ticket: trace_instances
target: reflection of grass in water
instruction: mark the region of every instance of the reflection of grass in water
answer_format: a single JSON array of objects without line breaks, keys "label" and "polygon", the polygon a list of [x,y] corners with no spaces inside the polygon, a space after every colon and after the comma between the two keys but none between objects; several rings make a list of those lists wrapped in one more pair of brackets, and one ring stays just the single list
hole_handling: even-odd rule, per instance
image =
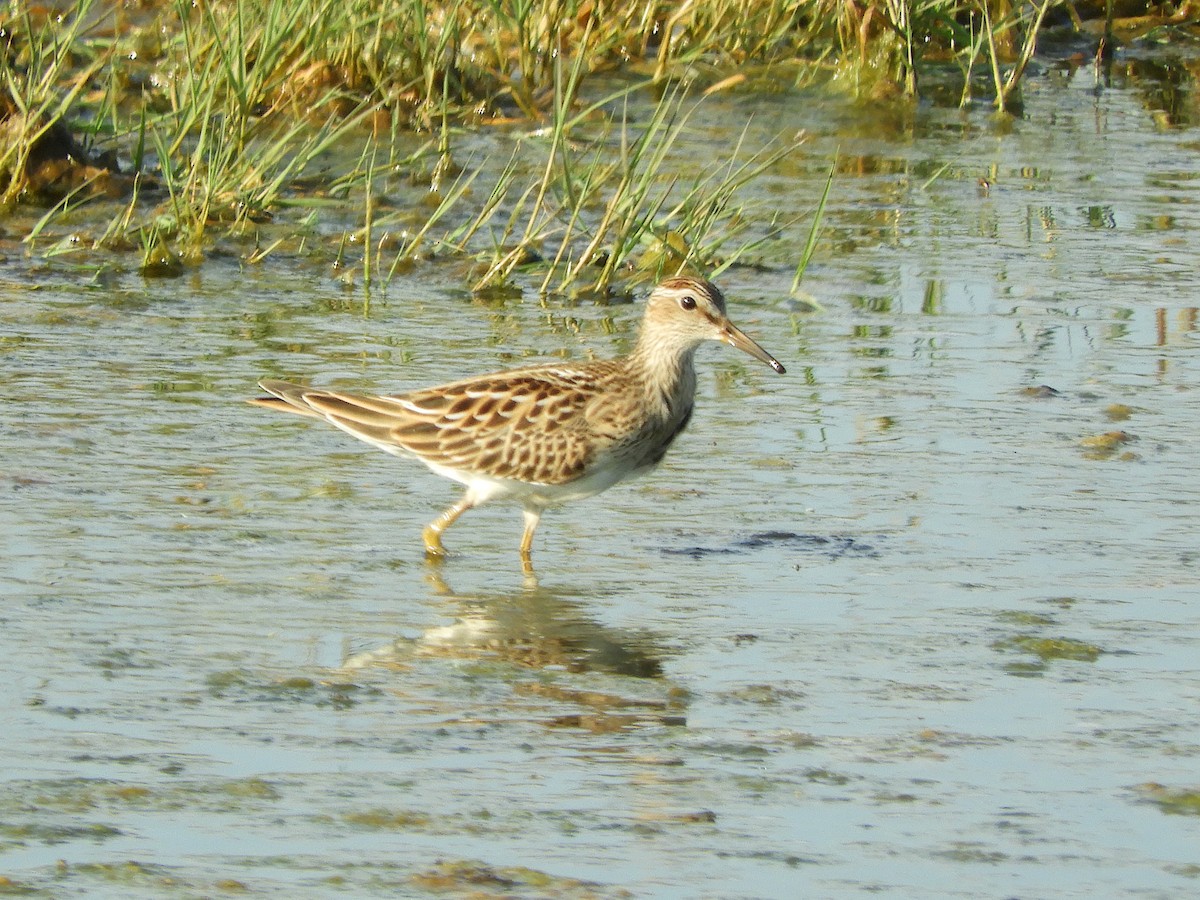
[{"label": "reflection of grass in water", "polygon": [[0,846],[26,846],[31,843],[56,844],[79,839],[99,841],[120,835],[121,831],[114,827],[98,823],[78,825],[66,825],[37,822],[28,822],[19,824],[6,823],[0,824]]},{"label": "reflection of grass in water", "polygon": [[[794,147],[790,142],[754,154],[735,144],[700,166],[706,174],[678,183],[667,158],[688,120],[683,82],[715,92],[780,81],[802,84],[835,71],[861,95],[885,95],[884,83],[915,97],[925,53],[950,54],[968,71],[981,53],[997,58],[1015,51],[1037,26],[1024,9],[997,2],[987,42],[962,12],[975,5],[949,0],[913,7],[895,0],[854,4],[781,0],[752,4],[713,0],[674,6],[616,5],[603,10],[546,0],[504,5],[484,0],[438,5],[410,0],[387,4],[309,0],[164,4],[103,15],[94,0],[78,0],[61,20],[30,10],[10,22],[11,52],[0,58],[7,91],[0,95],[0,186],[9,204],[35,194],[58,202],[28,233],[42,255],[140,250],[146,275],[177,276],[217,248],[254,263],[276,254],[303,254],[329,238],[322,213],[364,207],[361,229],[334,228],[333,238],[360,269],[364,287],[392,276],[428,253],[461,255],[471,262],[464,276],[476,291],[496,293],[517,271],[537,274],[542,291],[577,286],[604,293],[618,276],[640,282],[689,267],[720,270],[791,223],[776,210],[746,238],[753,213],[734,204],[733,194]],[[484,159],[464,168],[455,159],[456,128],[514,121],[548,122],[547,141],[525,140],[508,161]],[[581,98],[585,82],[618,69],[663,92],[649,122],[630,125],[615,95],[588,106]],[[74,207],[103,198],[124,200],[99,235],[80,235],[70,224]],[[431,200],[388,213],[386,196],[404,177],[418,180]],[[533,178],[518,174],[514,161],[540,152],[543,166]],[[607,129],[620,139],[615,152],[591,150]],[[500,174],[477,198],[470,188],[484,172]],[[606,123],[598,136],[576,133],[597,118]],[[282,212],[304,216],[289,223],[273,221]],[[116,173],[117,156],[133,177]]]},{"label": "reflection of grass in water", "polygon": [[117,863],[79,863],[70,867],[69,871],[77,875],[90,877],[107,883],[132,887],[142,885],[163,887],[172,883],[169,868],[130,860]]},{"label": "reflection of grass in water", "polygon": [[[94,778],[12,781],[0,786],[0,850],[35,846],[78,845],[82,842],[101,843],[128,834],[123,820],[130,814],[165,814],[174,820],[180,813],[259,816],[284,798],[280,786],[257,777],[225,779],[220,778],[177,781],[151,786]],[[59,865],[56,878],[74,877],[130,885],[160,878],[165,869],[133,862]],[[0,894],[16,892],[0,881]]]},{"label": "reflection of grass in water", "polygon": [[86,778],[8,782],[0,792],[0,816],[9,823],[21,813],[80,813],[128,808],[159,810],[174,810],[193,806],[212,811],[218,811],[238,808],[245,803],[280,800],[282,796],[278,785],[258,777],[181,781],[165,787],[158,787]]},{"label": "reflection of grass in water", "polygon": [[412,876],[413,883],[420,889],[440,895],[491,897],[512,896],[514,891],[524,892],[535,891],[539,896],[572,897],[596,897],[605,895],[603,885],[555,875],[522,866],[492,866],[472,860],[442,860],[425,870]]},{"label": "reflection of grass in water", "polygon": [[373,830],[406,830],[427,828],[431,823],[431,816],[427,813],[405,810],[374,809],[357,812],[347,813],[344,817],[345,821],[352,825]]},{"label": "reflection of grass in water", "polygon": [[[1106,651],[1096,645],[1075,639],[1058,636],[1049,636],[1030,630],[993,641],[991,648],[1000,653],[1016,652],[1026,654],[1024,659],[1008,662],[1004,668],[1011,676],[1036,677],[1044,673],[1048,665],[1057,660],[1081,662],[1095,662]],[[1058,619],[1050,615],[1022,610],[1009,610],[996,613],[998,621],[1025,629],[1047,628],[1056,624]],[[1056,598],[1050,602],[1065,610],[1069,610],[1075,603],[1074,598]]]},{"label": "reflection of grass in water", "polygon": [[1004,862],[1009,858],[1007,854],[999,851],[990,850],[983,844],[976,842],[957,841],[951,843],[948,848],[933,851],[932,855],[939,858],[960,863],[974,863],[997,864]]},{"label": "reflection of grass in water", "polygon": [[1043,614],[1024,611],[1004,611],[996,615],[999,620],[1016,625],[1029,626],[1044,626],[1056,624],[1054,618]]},{"label": "reflection of grass in water", "polygon": [[275,678],[242,670],[228,670],[211,674],[206,680],[209,691],[214,698],[232,697],[236,700],[269,703],[299,703],[342,710],[354,707],[363,699],[382,696],[380,689],[345,681],[320,681],[304,676],[290,676]]},{"label": "reflection of grass in water", "polygon": [[1012,639],[1011,644],[1014,648],[1030,653],[1045,661],[1060,659],[1089,662],[1095,662],[1103,651],[1097,646],[1069,638],[1042,638],[1034,636],[1021,636]]},{"label": "reflection of grass in water", "polygon": [[1200,815],[1200,789],[1183,789],[1169,788],[1160,784],[1151,783],[1138,787],[1139,792],[1147,800],[1157,805],[1162,812],[1171,815]]},{"label": "reflection of grass in water", "polygon": [[1029,654],[1034,658],[1008,663],[1005,668],[1008,674],[1027,677],[1041,675],[1048,664],[1056,660],[1065,660],[1081,662],[1095,662],[1104,651],[1099,647],[1082,641],[1059,637],[1042,637],[1030,634],[1023,634],[995,641],[991,648],[1000,652],[1016,651]]}]

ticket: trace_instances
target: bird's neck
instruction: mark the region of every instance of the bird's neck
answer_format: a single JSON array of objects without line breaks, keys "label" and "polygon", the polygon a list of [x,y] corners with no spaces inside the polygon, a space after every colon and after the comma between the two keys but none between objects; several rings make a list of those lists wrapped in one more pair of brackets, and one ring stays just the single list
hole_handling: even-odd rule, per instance
[{"label": "bird's neck", "polygon": [[683,346],[662,342],[657,343],[644,333],[627,359],[627,363],[644,387],[647,401],[658,413],[666,418],[686,418],[693,404],[696,385],[694,362],[695,346]]}]

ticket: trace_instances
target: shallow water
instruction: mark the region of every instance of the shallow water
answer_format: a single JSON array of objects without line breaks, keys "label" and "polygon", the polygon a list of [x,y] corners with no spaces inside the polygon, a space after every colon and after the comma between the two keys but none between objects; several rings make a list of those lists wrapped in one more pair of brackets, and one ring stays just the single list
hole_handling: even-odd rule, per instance
[{"label": "shallow water", "polygon": [[701,402],[691,429],[652,477],[545,516],[535,549],[536,582],[515,564],[521,517],[501,504],[470,512],[446,537],[454,557],[433,569],[420,558],[420,527],[455,497],[455,487],[321,425],[241,405],[264,374],[391,391],[517,363],[532,354],[609,355],[627,346],[639,308],[477,303],[420,268],[370,307],[304,262],[238,270],[215,261],[180,281],[85,277],[64,264],[35,265],[9,253],[0,305],[3,654],[9,673],[0,738],[0,871],[8,887],[53,896],[414,896],[471,891],[514,896],[1177,896],[1195,892],[1200,871],[1196,446],[1200,412],[1196,260],[1200,246],[1193,131],[1159,130],[1132,85],[1096,91],[1085,72],[1031,81],[1026,118],[1002,129],[983,114],[924,108],[908,116],[815,106],[809,96],[716,97],[694,118],[697,154],[731,139],[752,113],[751,142],[808,129],[806,149],[759,184],[762,201],[799,209],[813,205],[836,147],[841,157],[822,250],[804,285],[825,307],[807,314],[786,298],[804,227],[722,278],[735,320],[790,368],[784,378],[722,346],[701,351]]}]

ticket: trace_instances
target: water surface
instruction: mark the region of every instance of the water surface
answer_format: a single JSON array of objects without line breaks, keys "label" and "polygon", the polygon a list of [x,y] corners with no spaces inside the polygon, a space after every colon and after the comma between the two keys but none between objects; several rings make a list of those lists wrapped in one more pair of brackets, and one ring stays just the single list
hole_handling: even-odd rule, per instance
[{"label": "water surface", "polygon": [[446,536],[453,558],[433,569],[420,556],[420,528],[455,497],[456,487],[323,426],[242,405],[260,376],[296,377],[352,389],[403,390],[546,355],[607,356],[629,346],[639,307],[473,301],[430,265],[400,279],[368,309],[317,265],[208,263],[192,276],[164,282],[36,264],[9,247],[0,303],[0,527],[4,536],[0,647],[9,675],[0,734],[0,871],[8,886],[46,896],[421,896],[468,891],[507,896],[1179,896],[1195,892],[1200,868],[1196,471],[1198,425],[1196,136],[1188,129],[1160,130],[1131,85],[1100,89],[1081,71],[1031,81],[1025,118],[1002,128],[985,113],[926,108],[902,114],[821,105],[808,96],[717,96],[695,116],[693,154],[706,159],[750,123],[751,143],[807,129],[806,148],[763,180],[751,200],[799,210],[814,205],[835,150],[840,161],[822,248],[804,286],[825,308],[813,314],[787,296],[803,225],[721,277],[735,320],[789,367],[784,378],[722,346],[701,350],[701,398],[693,426],[654,476],[545,516],[535,547],[536,582],[519,571],[519,511],[499,504],[471,512]]}]

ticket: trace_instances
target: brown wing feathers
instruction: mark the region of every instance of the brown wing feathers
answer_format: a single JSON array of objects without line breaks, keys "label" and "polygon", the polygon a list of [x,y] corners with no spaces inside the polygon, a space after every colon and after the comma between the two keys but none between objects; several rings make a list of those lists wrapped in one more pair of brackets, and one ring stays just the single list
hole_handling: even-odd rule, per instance
[{"label": "brown wing feathers", "polygon": [[488,378],[392,397],[366,396],[310,389],[280,381],[265,381],[263,387],[276,396],[253,401],[259,405],[322,418],[353,435],[390,452],[407,452],[434,464],[493,476],[540,483],[566,483],[583,473],[587,459],[586,423],[582,412],[593,393],[584,385],[523,373],[513,373],[504,379]]}]

